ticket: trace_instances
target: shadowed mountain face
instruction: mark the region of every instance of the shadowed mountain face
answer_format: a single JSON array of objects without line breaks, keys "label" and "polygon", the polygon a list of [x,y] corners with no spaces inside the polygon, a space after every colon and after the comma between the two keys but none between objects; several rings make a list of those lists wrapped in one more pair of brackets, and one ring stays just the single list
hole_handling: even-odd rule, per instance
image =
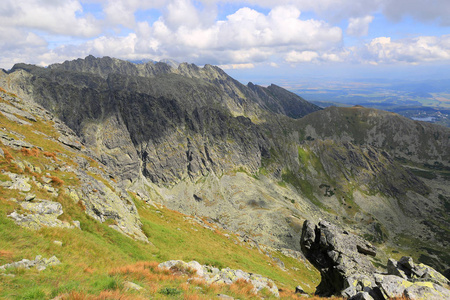
[{"label": "shadowed mountain face", "polygon": [[[374,241],[398,243],[397,236],[414,233],[429,237],[426,243],[435,243],[437,248],[448,246],[448,241],[437,238],[435,234],[448,229],[448,168],[450,164],[450,129],[409,120],[394,114],[362,107],[321,109],[298,96],[274,85],[263,87],[252,84],[242,85],[217,67],[207,65],[202,68],[184,63],[175,68],[163,63],[136,64],[111,58],[90,57],[43,68],[22,64],[16,65],[11,71],[0,74],[0,85],[24,97],[31,98],[66,123],[116,176],[124,188],[136,190],[150,199],[186,213],[207,216],[222,226],[271,245],[300,250],[299,242],[302,219],[328,218],[361,232]],[[437,249],[432,258],[441,269],[446,266],[445,259]]]}]

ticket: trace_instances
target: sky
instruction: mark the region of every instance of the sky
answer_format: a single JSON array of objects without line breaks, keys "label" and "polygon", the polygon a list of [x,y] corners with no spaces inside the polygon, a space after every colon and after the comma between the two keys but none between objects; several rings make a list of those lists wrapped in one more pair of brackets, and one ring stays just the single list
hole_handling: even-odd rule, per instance
[{"label": "sky", "polygon": [[217,65],[239,80],[260,83],[291,81],[309,78],[324,79],[394,78],[417,79],[450,78],[450,0],[286,0],[270,1],[200,0],[2,0],[0,7],[0,68],[9,69],[16,63],[23,62],[44,66],[91,55],[98,57],[107,56],[130,60],[159,60],[167,58],[199,65],[210,64]]}]

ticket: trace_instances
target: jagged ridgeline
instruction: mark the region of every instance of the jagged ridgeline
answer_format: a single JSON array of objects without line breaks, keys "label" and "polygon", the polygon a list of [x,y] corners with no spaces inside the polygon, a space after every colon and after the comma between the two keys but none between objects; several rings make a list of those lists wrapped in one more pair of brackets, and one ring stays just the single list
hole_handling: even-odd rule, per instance
[{"label": "jagged ridgeline", "polygon": [[444,127],[410,120],[395,114],[361,107],[321,109],[298,96],[276,85],[264,87],[250,83],[246,86],[233,79],[220,69],[209,64],[201,68],[191,64],[168,62],[137,64],[107,57],[97,59],[91,56],[43,68],[19,63],[9,71],[0,72],[0,85],[6,90],[40,105],[69,127],[94,159],[106,168],[122,189],[134,192],[143,201],[163,204],[172,209],[188,214],[208,217],[219,226],[266,245],[300,251],[300,233],[303,220],[328,219],[364,236],[372,242],[382,244],[386,252],[394,251],[409,255],[442,271],[449,267],[450,192],[448,183],[450,176],[450,130]]}]

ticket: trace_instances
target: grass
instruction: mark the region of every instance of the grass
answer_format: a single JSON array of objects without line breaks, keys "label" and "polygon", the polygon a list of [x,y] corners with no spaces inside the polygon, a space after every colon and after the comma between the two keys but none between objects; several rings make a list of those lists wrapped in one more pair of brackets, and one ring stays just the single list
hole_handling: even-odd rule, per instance
[{"label": "grass", "polygon": [[[293,292],[297,284],[306,287],[306,291],[312,293],[320,280],[319,272],[298,261],[275,252],[270,254],[283,261],[287,270],[281,270],[270,257],[242,243],[232,234],[226,235],[220,230],[211,231],[198,224],[189,222],[183,214],[163,208],[157,209],[133,198],[142,221],[142,228],[151,243],[135,241],[109,227],[110,223],[100,223],[87,215],[82,204],[77,203],[63,192],[65,187],[80,187],[80,182],[74,173],[60,170],[64,166],[76,166],[75,156],[79,154],[55,141],[59,135],[51,122],[39,119],[26,126],[12,122],[0,114],[0,125],[9,129],[12,137],[17,138],[21,135],[36,147],[17,150],[1,145],[6,156],[0,160],[0,181],[10,181],[9,176],[2,174],[1,170],[36,178],[37,182],[44,183],[44,176],[51,179],[51,185],[58,190],[58,197],[51,196],[30,179],[31,191],[39,198],[60,202],[65,213],[59,218],[68,221],[78,220],[82,229],[43,228],[32,232],[16,225],[7,215],[21,207],[10,198],[24,198],[18,191],[0,187],[0,265],[25,259],[33,259],[38,255],[48,258],[55,255],[62,263],[40,272],[33,268],[7,270],[15,277],[1,276],[0,285],[0,299],[50,299],[60,295],[64,299],[210,299],[220,293],[243,299],[275,298],[270,292],[262,290],[257,297],[248,281],[238,281],[230,285],[208,284],[202,280],[193,278],[190,272],[173,273],[155,268],[159,262],[174,259],[189,261],[196,260],[200,263],[220,268],[229,267],[263,275],[273,280],[281,290],[282,299],[299,299]],[[143,287],[141,291],[127,290],[123,284],[127,281],[131,281]],[[101,181],[114,191],[113,185],[99,175],[88,173],[94,178]],[[101,169],[101,164],[85,157],[91,166]],[[276,152],[271,148],[271,159],[277,159]],[[20,161],[28,167],[18,167]],[[61,240],[62,246],[52,242]]]},{"label": "grass", "polygon": [[[22,229],[6,216],[17,208],[17,204],[7,200],[17,195],[17,191],[1,188],[0,209],[0,264],[8,263],[26,258],[31,259],[38,255],[46,257],[57,256],[63,263],[40,273],[33,269],[17,271],[16,277],[5,277],[0,286],[0,299],[45,299],[63,294],[68,299],[99,299],[112,297],[121,298],[125,297],[137,298],[122,289],[123,281],[127,279],[123,274],[111,274],[111,270],[141,261],[180,259],[187,261],[196,260],[203,264],[241,269],[273,278],[282,287],[291,290],[300,282],[308,282],[312,288],[318,281],[318,272],[307,270],[305,266],[297,261],[289,263],[304,272],[285,272],[275,267],[268,257],[255,250],[250,250],[238,243],[235,237],[226,237],[219,230],[211,231],[198,225],[187,222],[184,215],[167,209],[159,209],[160,213],[154,208],[135,200],[142,219],[143,229],[148,236],[151,244],[134,241],[86,215],[82,207],[61,191],[58,197],[52,200],[62,203],[65,213],[60,217],[65,220],[77,220],[81,222],[81,230],[74,229],[44,228],[38,231],[30,231]],[[19,160],[32,157],[34,166],[47,159],[44,155],[29,156],[28,152],[10,150],[14,159]],[[55,175],[50,177],[55,186],[63,187],[73,174],[69,172],[52,171]],[[183,292],[183,297],[204,297],[190,288],[191,294],[184,292],[182,284],[187,280],[181,279],[174,288]],[[150,285],[149,289],[157,297],[172,297],[156,291],[166,288],[166,277],[157,289]],[[16,166],[6,160],[0,160],[0,166],[10,171]],[[236,290],[231,290],[221,287],[222,292],[239,295]],[[53,244],[54,240],[63,241],[63,247]],[[72,184],[76,186],[77,181],[72,178]],[[33,193],[37,186],[33,185]]]}]

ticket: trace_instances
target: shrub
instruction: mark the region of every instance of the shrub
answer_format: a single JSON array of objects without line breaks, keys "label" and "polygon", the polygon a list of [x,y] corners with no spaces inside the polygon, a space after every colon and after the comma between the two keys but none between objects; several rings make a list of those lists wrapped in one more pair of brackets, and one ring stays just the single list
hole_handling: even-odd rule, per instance
[{"label": "shrub", "polygon": [[178,295],[182,293],[183,292],[179,290],[176,288],[166,287],[162,289],[158,292],[161,294],[169,296],[174,296]]}]

